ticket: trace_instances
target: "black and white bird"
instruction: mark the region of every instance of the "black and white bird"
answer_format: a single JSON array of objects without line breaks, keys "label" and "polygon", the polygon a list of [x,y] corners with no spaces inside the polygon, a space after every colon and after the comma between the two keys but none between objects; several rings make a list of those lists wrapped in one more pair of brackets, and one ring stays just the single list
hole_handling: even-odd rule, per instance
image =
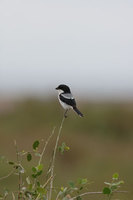
[{"label": "black and white bird", "polygon": [[58,98],[60,103],[65,110],[65,112],[64,116],[67,117],[67,115],[66,115],[68,110],[72,109],[81,117],[83,117],[83,115],[78,109],[76,106],[76,102],[72,94],[70,88],[66,85],[62,84],[60,85],[56,88],[55,88],[58,92]]}]

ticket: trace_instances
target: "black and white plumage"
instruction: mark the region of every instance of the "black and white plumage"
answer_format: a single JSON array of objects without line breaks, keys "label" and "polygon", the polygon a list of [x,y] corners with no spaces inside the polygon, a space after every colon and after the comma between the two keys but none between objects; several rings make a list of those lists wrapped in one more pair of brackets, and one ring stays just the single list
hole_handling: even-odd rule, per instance
[{"label": "black and white plumage", "polygon": [[58,91],[58,97],[59,101],[62,106],[66,111],[65,112],[65,117],[67,117],[66,114],[68,110],[72,109],[81,117],[83,117],[83,114],[78,110],[76,106],[76,102],[71,92],[70,88],[66,85],[62,85],[64,84],[60,85],[55,89]]}]

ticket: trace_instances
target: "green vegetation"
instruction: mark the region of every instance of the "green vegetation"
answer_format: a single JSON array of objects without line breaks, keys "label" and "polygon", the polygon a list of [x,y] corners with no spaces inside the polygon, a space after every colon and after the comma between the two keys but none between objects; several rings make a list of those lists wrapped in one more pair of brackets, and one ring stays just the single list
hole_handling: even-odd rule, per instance
[{"label": "green vegetation", "polygon": [[[82,197],[85,196],[94,194],[97,195],[102,194],[107,196],[107,200],[111,200],[115,193],[122,193],[126,191],[119,191],[119,186],[125,182],[119,180],[119,176],[116,172],[113,176],[111,183],[104,182],[107,186],[103,188],[103,191],[97,192],[89,192],[90,183],[87,178],[80,178],[75,182],[70,181],[67,187],[62,186],[59,188],[54,185],[55,174],[54,170],[55,166],[55,161],[57,149],[63,154],[65,150],[69,151],[69,147],[66,146],[65,143],[58,147],[58,144],[62,128],[65,119],[64,116],[57,136],[53,153],[52,159],[49,166],[47,170],[44,167],[45,160],[43,158],[48,144],[55,131],[55,127],[52,132],[52,133],[44,144],[42,151],[39,148],[40,142],[37,140],[33,143],[31,152],[22,151],[18,151],[17,144],[15,140],[16,157],[16,161],[6,161],[6,163],[12,166],[11,172],[6,176],[0,178],[1,181],[8,178],[13,175],[18,177],[18,188],[14,191],[10,191],[6,189],[3,193],[0,194],[0,200],[8,199],[29,200],[50,200],[53,198],[56,200],[82,200]],[[28,162],[32,161],[33,155],[36,165],[34,164],[27,175],[27,164],[24,165],[23,161],[26,156]],[[43,178],[41,181],[40,177]],[[52,196],[54,192],[54,197]]]},{"label": "green vegetation", "polygon": [[[94,192],[100,191],[99,195],[106,194],[105,196],[100,196],[103,200],[113,198],[112,193],[123,183],[118,178],[118,174],[115,174],[111,182],[106,182],[115,171],[119,172],[126,183],[121,190],[132,191],[133,177],[132,173],[133,163],[132,157],[133,149],[133,104],[129,103],[121,104],[104,103],[99,104],[85,103],[79,106],[85,116],[82,120],[76,114],[71,111],[63,126],[63,133],[57,148],[55,171],[56,171],[55,176],[56,175],[54,183],[57,186],[54,192],[55,198],[60,193],[60,199],[66,197],[65,194],[72,197],[88,199],[88,196],[81,196],[82,192],[87,193],[88,188],[91,195]],[[44,192],[46,196],[46,192],[41,187],[45,185],[48,179],[47,174],[53,154],[56,138],[55,133],[49,140],[44,159],[41,153],[42,153],[44,145],[48,138],[52,128],[56,125],[56,131],[63,112],[57,102],[47,102],[35,100],[26,100],[28,101],[13,103],[0,113],[1,155],[5,155],[8,159],[8,160],[1,156],[0,171],[0,178],[10,175],[7,179],[0,180],[0,193],[7,195],[9,191],[6,189],[10,187],[10,191],[18,191],[18,177],[12,175],[17,172],[22,172],[23,179],[25,185],[22,187],[28,187],[28,183],[32,184],[36,178],[36,188],[40,185],[41,189],[36,189],[39,194]],[[14,139],[16,140],[20,150],[18,156],[22,157],[23,167],[17,166],[18,162],[16,159],[13,143]],[[123,199],[123,194],[125,200],[132,199],[133,195],[130,191],[128,194],[115,193],[115,198]],[[95,194],[89,197],[92,200],[96,200],[98,194]],[[83,190],[79,189],[83,187],[78,182],[84,183]],[[16,193],[12,194],[9,192],[12,196],[17,194]],[[70,181],[68,186],[65,184]],[[8,166],[5,161],[9,162]],[[106,185],[101,184],[105,182]],[[77,188],[77,192],[74,188]]]}]

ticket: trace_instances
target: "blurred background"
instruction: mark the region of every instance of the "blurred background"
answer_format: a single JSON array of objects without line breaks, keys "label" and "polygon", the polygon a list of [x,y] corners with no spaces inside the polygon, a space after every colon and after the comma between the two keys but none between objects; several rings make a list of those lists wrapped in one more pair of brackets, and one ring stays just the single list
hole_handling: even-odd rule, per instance
[{"label": "blurred background", "polygon": [[[125,1],[117,0],[108,1],[102,0],[92,0],[94,1],[78,0],[57,1],[37,0],[22,1],[14,0],[2,0],[0,3],[0,105],[0,154],[5,156],[9,159],[15,159],[14,139],[16,140],[20,150],[32,148],[32,143],[37,139],[46,139],[51,132],[54,126],[56,126],[56,135],[62,118],[63,111],[58,102],[55,87],[62,83],[70,86],[75,97],[79,108],[84,114],[84,119],[79,118],[76,114],[71,111],[68,118],[65,121],[60,142],[64,142],[70,147],[70,151],[63,156],[57,154],[56,167],[56,179],[57,185],[65,185],[71,180],[75,180],[78,178],[87,178],[94,183],[89,186],[89,191],[100,191],[104,186],[104,181],[109,181],[113,173],[118,172],[125,183],[122,189],[130,191],[129,194],[116,195],[117,199],[121,198],[127,200],[133,198],[132,190],[133,182],[133,114],[133,28],[132,24],[133,14],[133,2],[129,0]],[[11,189],[16,187],[16,181],[12,176],[1,183],[1,190],[6,187]],[[0,177],[4,176],[10,171],[10,167],[7,167],[1,160],[0,169]],[[49,145],[47,153],[48,160],[51,156],[51,150],[53,149],[54,139]],[[91,200],[99,198],[96,196],[91,196]]]}]

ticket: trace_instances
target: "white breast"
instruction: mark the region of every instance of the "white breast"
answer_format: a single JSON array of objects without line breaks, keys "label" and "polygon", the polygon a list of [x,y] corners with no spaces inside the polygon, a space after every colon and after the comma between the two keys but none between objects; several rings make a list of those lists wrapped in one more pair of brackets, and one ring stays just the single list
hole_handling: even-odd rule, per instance
[{"label": "white breast", "polygon": [[60,103],[62,107],[66,110],[68,109],[68,110],[72,108],[72,106],[70,106],[60,100],[59,96],[58,94],[58,98]]},{"label": "white breast", "polygon": [[[70,106],[60,100],[59,95],[63,93],[65,91],[61,90],[58,90],[58,98],[60,103],[62,107],[66,110],[72,109],[72,106]],[[70,97],[69,96],[69,98],[70,98]]]}]

